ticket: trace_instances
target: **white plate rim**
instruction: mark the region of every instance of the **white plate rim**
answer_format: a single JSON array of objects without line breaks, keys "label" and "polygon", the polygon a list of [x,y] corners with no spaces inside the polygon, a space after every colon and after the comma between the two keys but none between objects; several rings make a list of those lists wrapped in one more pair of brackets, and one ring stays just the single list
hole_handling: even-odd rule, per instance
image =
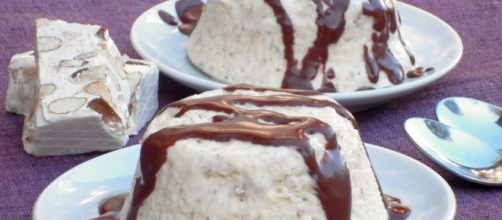
[{"label": "white plate rim", "polygon": [[457,208],[457,204],[455,195],[452,189],[448,183],[436,172],[426,165],[419,161],[409,156],[380,146],[367,143],[364,143],[367,148],[368,154],[371,154],[368,152],[372,151],[376,152],[380,151],[393,156],[394,157],[401,157],[407,159],[411,163],[415,164],[416,166],[428,171],[430,175],[436,179],[437,183],[439,183],[441,187],[447,191],[448,196],[447,200],[449,200],[452,205],[449,210],[444,213],[448,213],[447,218],[449,220],[454,220],[456,214]]},{"label": "white plate rim", "polygon": [[[392,150],[386,148],[371,144],[365,143],[365,145],[369,155],[371,155],[371,152],[382,153],[387,154],[392,157],[400,157],[420,168],[427,172],[427,174],[434,178],[441,188],[446,191],[448,198],[449,209],[445,211],[448,220],[452,220],[455,218],[457,206],[456,199],[453,191],[446,181],[438,174],[433,170],[424,164],[408,156]],[[53,185],[59,182],[69,176],[75,172],[80,168],[89,164],[96,160],[103,159],[103,157],[111,157],[118,153],[125,153],[129,151],[139,151],[140,146],[137,144],[101,155],[83,162],[70,169],[66,171],[51,182],[39,195],[33,207],[32,214],[32,220],[43,220],[37,217],[38,209],[40,209],[42,203],[44,198],[48,195]]]},{"label": "white plate rim", "polygon": [[[440,18],[422,9],[407,3],[397,1],[398,7],[403,7],[420,12],[444,26],[455,37],[454,41],[458,44],[459,48],[457,48],[459,51],[449,64],[446,66],[442,72],[437,72],[414,80],[410,82],[383,88],[372,90],[352,92],[334,93],[324,93],[340,102],[350,102],[367,104],[369,100],[380,97],[397,97],[400,93],[416,91],[440,79],[449,73],[458,64],[462,57],[464,50],[463,43],[460,36],[450,25]],[[200,78],[177,70],[161,62],[155,62],[163,73],[176,81],[180,82],[185,85],[194,83],[207,90],[222,88],[229,85],[217,81]],[[141,20],[154,10],[161,7],[165,4],[174,4],[172,0],[155,5],[144,12],[134,21],[130,33],[131,42],[133,47],[138,54],[145,59],[152,61],[156,60],[154,57],[141,48],[138,38],[138,28]]]}]

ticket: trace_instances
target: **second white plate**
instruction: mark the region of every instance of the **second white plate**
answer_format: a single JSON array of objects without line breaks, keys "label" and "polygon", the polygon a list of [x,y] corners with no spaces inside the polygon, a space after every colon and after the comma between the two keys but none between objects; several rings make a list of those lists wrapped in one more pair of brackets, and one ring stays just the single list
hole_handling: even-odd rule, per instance
[{"label": "second white plate", "polygon": [[[33,219],[44,220],[88,219],[97,216],[99,202],[105,198],[129,191],[139,154],[140,146],[136,145],[108,153],[83,163],[66,172],[51,183],[39,196],[33,210]],[[401,198],[404,204],[411,208],[412,212],[408,220],[434,219],[439,220],[452,220],[455,214],[456,204],[454,195],[448,184],[435,172],[418,161],[393,151],[372,145],[366,144],[368,152],[384,193]]]},{"label": "second white plate", "polygon": [[[423,10],[405,3],[398,2],[397,7],[402,19],[401,29],[415,55],[418,66],[435,68],[435,73],[396,86],[374,90],[342,93],[326,93],[351,110],[355,111],[369,108],[398,97],[412,93],[436,81],[448,73],[459,61],[463,52],[462,42],[455,30],[442,20]],[[214,80],[193,66],[186,55],[185,43],[188,38],[179,32],[177,27],[165,24],[158,16],[158,10],[164,10],[176,16],[174,5],[176,1],[166,1],[151,8],[138,17],[131,29],[131,40],[133,46],[140,56],[157,64],[163,73],[182,84],[200,91],[210,90],[226,86],[226,84]]]}]

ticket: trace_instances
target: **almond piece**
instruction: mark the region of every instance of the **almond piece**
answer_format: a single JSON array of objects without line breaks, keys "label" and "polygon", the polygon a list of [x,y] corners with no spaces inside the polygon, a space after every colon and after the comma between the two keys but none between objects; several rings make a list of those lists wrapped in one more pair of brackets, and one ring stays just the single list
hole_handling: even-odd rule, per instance
[{"label": "almond piece", "polygon": [[82,53],[78,55],[73,58],[75,60],[86,60],[97,56],[97,52],[94,51],[90,52]]},{"label": "almond piece", "polygon": [[108,29],[104,27],[102,27],[96,32],[96,36],[98,36],[101,40],[106,41],[108,36]]},{"label": "almond piece", "polygon": [[73,83],[87,82],[92,81],[104,79],[106,78],[107,71],[107,67],[103,66],[97,66],[99,67],[89,68],[83,68],[76,71],[70,75],[69,81]]},{"label": "almond piece", "polygon": [[63,41],[60,39],[56,37],[48,36],[40,36],[42,37],[38,37],[38,52],[47,52],[55,50],[59,48],[63,45]]},{"label": "almond piece", "polygon": [[41,98],[47,96],[51,95],[56,89],[56,86],[53,84],[42,84],[44,85],[40,85],[39,90],[39,95]]},{"label": "almond piece", "polygon": [[95,99],[90,102],[89,101],[88,107],[92,109],[98,113],[102,115],[102,117],[103,121],[107,124],[120,124],[121,120],[120,118],[113,108],[103,99],[101,98],[97,98],[99,99]]},{"label": "almond piece", "polygon": [[51,113],[60,114],[67,114],[71,112],[75,111],[81,108],[86,104],[87,100],[86,98],[80,97],[64,97],[66,98],[62,98],[52,101],[48,106],[48,108]]},{"label": "almond piece", "polygon": [[84,87],[84,91],[92,95],[98,96],[105,100],[106,102],[110,102],[111,98],[111,94],[109,89],[106,84],[104,80],[100,80],[91,83]]},{"label": "almond piece", "polygon": [[59,64],[59,67],[71,68],[74,67],[80,67],[85,65],[89,62],[88,61],[82,60],[61,60]]},{"label": "almond piece", "polygon": [[127,78],[129,82],[130,87],[132,92],[134,93],[135,89],[136,90],[142,79],[142,73],[140,72],[129,72],[131,73],[127,73]]}]

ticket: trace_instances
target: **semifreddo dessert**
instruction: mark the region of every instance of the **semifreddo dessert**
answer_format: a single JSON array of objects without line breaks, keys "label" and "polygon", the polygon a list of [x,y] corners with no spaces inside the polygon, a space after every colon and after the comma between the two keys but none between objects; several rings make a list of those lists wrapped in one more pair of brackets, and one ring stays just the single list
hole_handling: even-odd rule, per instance
[{"label": "semifreddo dessert", "polygon": [[289,1],[281,0],[244,0],[238,1],[208,0],[203,12],[187,43],[187,54],[193,64],[215,79],[231,84],[242,83],[279,88],[290,88],[316,90],[327,92],[342,92],[373,89],[400,84],[409,76],[416,77],[418,73],[423,74],[424,69],[415,67],[415,59],[400,30],[400,18],[395,6],[395,0],[340,0],[332,1],[310,0]]},{"label": "semifreddo dessert", "polygon": [[72,154],[118,149],[126,144],[129,135],[137,134],[142,127],[152,118],[157,109],[158,67],[150,62],[122,57],[108,33],[107,29],[97,25],[86,25],[66,22],[59,20],[36,19],[36,50],[16,55],[11,59],[9,88],[6,99],[6,109],[11,112],[26,115],[22,137],[24,148],[28,153],[38,156],[46,156]]},{"label": "semifreddo dessert", "polygon": [[150,123],[143,140],[139,162],[130,195],[125,202],[120,215],[121,219],[388,219],[388,215],[377,180],[358,132],[355,120],[348,111],[330,98],[314,91],[270,89],[247,86],[234,86],[202,93],[168,105]]}]

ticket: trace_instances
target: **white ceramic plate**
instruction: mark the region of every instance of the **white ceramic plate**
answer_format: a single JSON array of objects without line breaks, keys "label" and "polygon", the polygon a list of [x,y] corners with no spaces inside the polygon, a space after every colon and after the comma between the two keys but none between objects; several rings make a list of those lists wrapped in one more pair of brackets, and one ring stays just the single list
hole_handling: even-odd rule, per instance
[{"label": "white ceramic plate", "polygon": [[[44,220],[88,219],[98,215],[98,205],[101,200],[110,196],[129,191],[131,181],[135,170],[140,148],[136,145],[112,152],[87,161],[66,172],[55,180],[42,192],[34,206],[33,219]],[[454,195],[450,187],[439,175],[429,168],[417,161],[401,154],[376,146],[367,144],[369,154],[384,192],[402,199],[403,203],[412,209],[412,213],[408,220],[426,219],[449,220],[454,218],[456,203]]]},{"label": "white ceramic plate", "polygon": [[[430,75],[395,86],[376,90],[340,93],[327,93],[351,110],[362,110],[383,103],[391,99],[411,93],[438,80],[449,72],[458,62],[462,56],[463,48],[462,41],[453,28],[437,17],[421,9],[398,1],[397,7],[402,19],[401,29],[415,54],[418,66],[435,68],[435,72]],[[131,29],[131,37],[132,45],[141,57],[157,63],[161,71],[168,76],[182,84],[200,91],[204,91],[223,87],[227,85],[214,80],[193,66],[186,55],[185,44],[187,37],[179,32],[176,27],[165,24],[158,16],[158,11],[162,9],[174,16],[176,15],[174,7],[175,1],[166,1],[151,8],[138,17]]]}]

